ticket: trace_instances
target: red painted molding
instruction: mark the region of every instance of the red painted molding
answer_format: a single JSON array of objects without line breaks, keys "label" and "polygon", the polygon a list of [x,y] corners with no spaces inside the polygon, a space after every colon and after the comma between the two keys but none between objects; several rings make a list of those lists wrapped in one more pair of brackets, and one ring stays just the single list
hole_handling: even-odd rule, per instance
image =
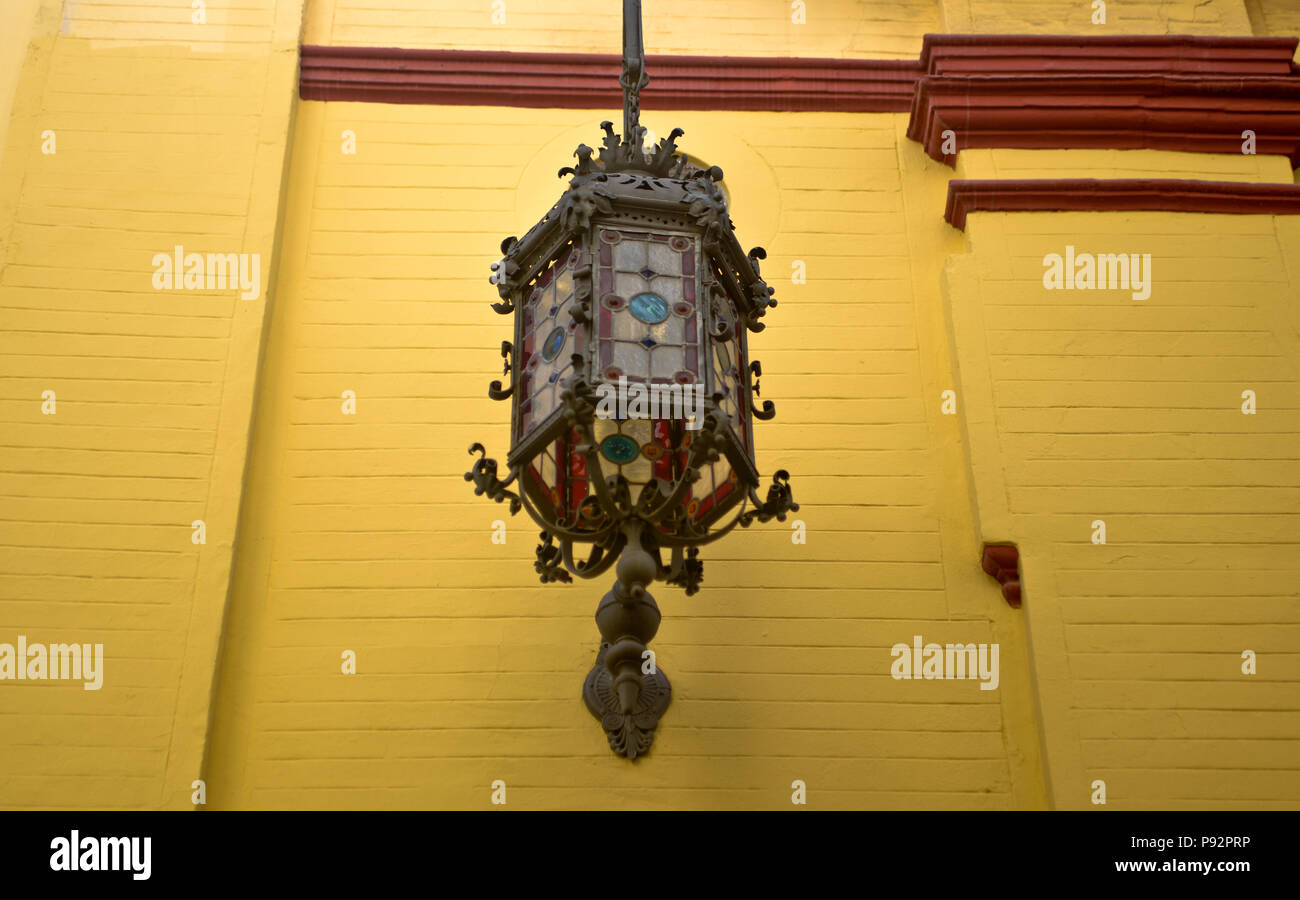
[{"label": "red painted molding", "polygon": [[925,34],[919,63],[926,75],[1070,74],[1089,75],[1156,74],[1185,74],[1259,76],[1287,76],[1295,70],[1292,61],[1298,42],[1296,38],[1217,37],[1195,36],[1128,36],[1096,37],[1033,35]]},{"label": "red painted molding", "polygon": [[1003,597],[1011,607],[1018,608],[1022,606],[1019,567],[1019,550],[1014,545],[1002,544],[984,544],[981,564],[984,571],[994,577],[1001,585]]},{"label": "red painted molding", "polygon": [[[622,109],[620,55],[348,47],[304,45],[301,49],[300,96],[311,100],[460,105],[493,105],[540,108]],[[909,110],[920,69],[918,61],[684,56],[650,56],[647,61],[651,80],[640,96],[642,109],[661,109],[892,112]]]},{"label": "red painted molding", "polygon": [[[952,165],[956,157],[942,153],[944,131],[953,130],[957,148],[1142,148],[1238,154],[1245,129],[1255,132],[1257,153],[1286,155],[1300,167],[1300,72],[1292,62],[1297,38],[1226,38],[1175,36],[926,35],[918,60],[875,60],[748,57],[655,56],[648,59],[651,82],[641,95],[645,109],[911,112],[908,133],[934,158]],[[575,108],[616,111],[622,107],[618,55],[350,47],[305,45],[301,49],[300,95],[309,100]]]},{"label": "red painted molding", "polygon": [[964,230],[968,213],[976,211],[1094,211],[1137,210],[1237,214],[1300,215],[1300,185],[1284,183],[1249,183],[1162,179],[1124,179],[964,180],[954,179],[949,182],[945,219],[956,228]]},{"label": "red painted molding", "polygon": [[1198,152],[1241,153],[1244,130],[1255,132],[1258,154],[1286,154],[1294,165],[1300,165],[1300,77],[1282,76],[1227,77],[1198,75],[1162,75],[1086,76],[1067,74],[1011,76],[925,76],[918,82],[907,136],[920,142],[931,157],[953,165],[956,155],[942,153],[943,131],[952,129],[958,149],[994,147],[1160,149]]}]

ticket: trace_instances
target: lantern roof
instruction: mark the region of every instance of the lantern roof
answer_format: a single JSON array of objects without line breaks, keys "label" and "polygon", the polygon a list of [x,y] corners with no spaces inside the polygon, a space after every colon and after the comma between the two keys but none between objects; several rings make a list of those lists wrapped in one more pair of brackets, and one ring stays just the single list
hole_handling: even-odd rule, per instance
[{"label": "lantern roof", "polygon": [[750,331],[759,332],[766,326],[760,321],[768,307],[777,306],[773,289],[761,278],[759,261],[767,257],[762,246],[745,252],[736,238],[725,195],[718,186],[724,176],[720,167],[699,168],[677,151],[676,139],[685,133],[678,127],[649,151],[643,145],[645,129],[634,125],[632,140],[620,140],[610,121],[600,123],[605,135],[599,154],[583,143],[573,152],[578,164],[559,169],[558,177],[570,176],[569,186],[553,207],[522,238],[508,237],[501,243],[502,259],[491,267],[501,300],[492,307],[503,315],[513,312],[512,292],[532,279],[597,218],[613,218],[638,210],[678,217],[682,225],[702,231],[704,249],[717,266],[723,284],[737,304],[740,317]]}]

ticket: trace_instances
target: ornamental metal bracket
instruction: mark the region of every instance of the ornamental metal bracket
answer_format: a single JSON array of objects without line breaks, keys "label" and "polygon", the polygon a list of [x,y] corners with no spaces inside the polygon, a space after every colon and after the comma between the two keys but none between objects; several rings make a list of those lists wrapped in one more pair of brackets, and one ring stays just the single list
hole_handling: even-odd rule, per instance
[{"label": "ornamental metal bracket", "polygon": [[[490,398],[496,400],[506,400],[513,394],[513,384],[508,388],[503,389],[501,381],[497,380],[490,383],[488,394]],[[504,361],[503,366],[503,375],[509,375],[512,370],[513,347],[510,341],[502,341],[501,348],[501,355]]]}]

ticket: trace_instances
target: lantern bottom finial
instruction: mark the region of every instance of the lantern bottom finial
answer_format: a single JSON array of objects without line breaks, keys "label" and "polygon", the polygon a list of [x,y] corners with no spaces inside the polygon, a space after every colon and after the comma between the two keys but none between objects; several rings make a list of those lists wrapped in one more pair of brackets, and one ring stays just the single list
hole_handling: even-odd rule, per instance
[{"label": "lantern bottom finial", "polygon": [[584,683],[584,698],[590,711],[600,720],[615,753],[633,760],[648,751],[659,719],[671,701],[671,688],[667,678],[658,669],[654,652],[646,647],[657,632],[662,616],[652,594],[646,589],[660,571],[657,555],[646,550],[647,535],[653,543],[653,527],[635,516],[622,521],[623,544],[616,568],[617,580],[599,603],[595,617],[603,641],[595,665]]},{"label": "lantern bottom finial", "polygon": [[663,672],[651,664],[652,672],[640,672],[639,691],[630,711],[624,711],[624,703],[615,687],[613,675],[606,664],[606,655],[611,645],[605,641],[601,646],[596,663],[584,682],[583,697],[589,710],[600,722],[606,732],[610,747],[617,755],[633,760],[647,752],[653,740],[657,723],[671,702],[671,685]]}]

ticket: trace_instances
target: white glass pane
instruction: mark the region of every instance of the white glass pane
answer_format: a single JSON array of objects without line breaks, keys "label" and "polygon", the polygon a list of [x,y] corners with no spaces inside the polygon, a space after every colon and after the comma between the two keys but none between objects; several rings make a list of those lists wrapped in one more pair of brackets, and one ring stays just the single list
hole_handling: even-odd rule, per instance
[{"label": "white glass pane", "polygon": [[611,314],[612,334],[616,340],[637,341],[646,336],[647,332],[647,327],[633,316],[625,307]]},{"label": "white glass pane", "polygon": [[713,492],[712,475],[712,469],[707,466],[702,468],[700,473],[701,477],[692,485],[692,497],[698,501],[708,496]]},{"label": "white glass pane", "polygon": [[648,267],[660,274],[681,275],[681,254],[670,249],[667,244],[657,243],[649,243]]},{"label": "white glass pane", "polygon": [[[622,466],[620,470],[622,475],[634,484],[642,484],[648,481],[652,476],[653,472],[651,464],[644,456],[638,456],[636,460]],[[632,500],[636,499],[635,492]]]},{"label": "white glass pane", "polygon": [[681,286],[682,280],[678,278],[659,277],[654,279],[655,290],[667,301],[670,307],[682,298],[682,291]]},{"label": "white glass pane", "polygon": [[644,242],[624,237],[622,241],[614,246],[613,260],[615,269],[636,271],[646,267],[646,246]]},{"label": "white glass pane", "polygon": [[634,296],[649,288],[649,284],[645,278],[634,272],[616,272],[615,277],[615,293],[621,295],[625,300],[629,300]]},{"label": "white glass pane", "polygon": [[722,486],[727,480],[732,468],[728,460],[723,455],[718,462],[712,464],[714,482],[715,486]]},{"label": "white glass pane", "polygon": [[669,316],[665,321],[649,328],[649,336],[661,343],[681,344],[684,340],[685,330],[685,320],[675,316]]},{"label": "white glass pane", "polygon": [[658,378],[672,378],[676,372],[685,369],[684,351],[680,347],[664,346],[655,348],[651,354],[652,362],[651,376]]},{"label": "white glass pane", "polygon": [[619,432],[617,420],[612,418],[608,419],[597,417],[594,422],[593,429],[597,446],[609,435]]},{"label": "white glass pane", "polygon": [[554,410],[555,393],[551,385],[546,385],[535,394],[533,404],[533,412],[534,422],[539,422],[544,419]]},{"label": "white glass pane", "polygon": [[643,446],[651,441],[651,424],[648,420],[642,419],[630,419],[622,423],[622,432],[636,441],[639,446]]},{"label": "white glass pane", "polygon": [[613,345],[613,363],[629,376],[647,377],[649,363],[647,351],[638,344],[618,342]]}]

